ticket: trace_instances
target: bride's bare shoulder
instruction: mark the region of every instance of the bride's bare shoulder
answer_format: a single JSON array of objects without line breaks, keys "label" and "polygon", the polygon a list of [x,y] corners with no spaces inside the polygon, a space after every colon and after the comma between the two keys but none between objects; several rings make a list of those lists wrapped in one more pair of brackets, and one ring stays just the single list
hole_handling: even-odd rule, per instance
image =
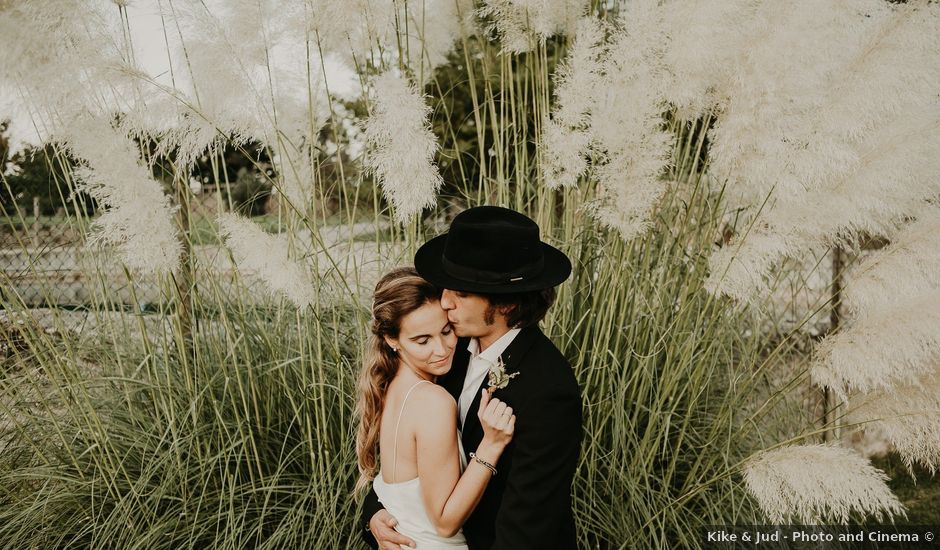
[{"label": "bride's bare shoulder", "polygon": [[415,390],[415,399],[417,408],[428,414],[440,414],[443,412],[456,412],[456,402],[449,392],[441,386],[433,384],[420,384]]}]

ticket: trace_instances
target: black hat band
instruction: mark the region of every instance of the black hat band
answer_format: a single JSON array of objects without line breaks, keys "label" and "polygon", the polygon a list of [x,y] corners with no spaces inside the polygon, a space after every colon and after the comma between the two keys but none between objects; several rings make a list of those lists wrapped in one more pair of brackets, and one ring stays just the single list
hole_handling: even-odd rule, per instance
[{"label": "black hat band", "polygon": [[471,281],[477,283],[498,285],[507,283],[520,282],[540,274],[544,267],[544,258],[540,256],[536,261],[527,265],[521,270],[513,272],[499,272],[474,268],[452,262],[445,256],[441,256],[441,265],[444,271],[450,276]]}]

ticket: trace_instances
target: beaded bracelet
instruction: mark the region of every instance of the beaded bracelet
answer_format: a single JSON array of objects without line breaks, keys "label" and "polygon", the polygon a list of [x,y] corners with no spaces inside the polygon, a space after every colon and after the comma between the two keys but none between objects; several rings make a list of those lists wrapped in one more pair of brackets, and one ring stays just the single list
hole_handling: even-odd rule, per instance
[{"label": "beaded bracelet", "polygon": [[496,467],[490,463],[484,460],[477,456],[474,452],[470,452],[469,455],[470,458],[479,463],[491,471],[491,472],[494,477],[497,473]]}]

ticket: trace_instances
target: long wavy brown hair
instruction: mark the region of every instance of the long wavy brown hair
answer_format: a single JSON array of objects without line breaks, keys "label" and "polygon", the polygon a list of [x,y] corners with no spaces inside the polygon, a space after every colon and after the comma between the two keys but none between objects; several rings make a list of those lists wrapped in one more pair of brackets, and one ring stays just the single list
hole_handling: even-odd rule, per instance
[{"label": "long wavy brown hair", "polygon": [[402,318],[427,303],[440,301],[442,291],[420,277],[414,268],[406,267],[392,270],[381,278],[375,287],[369,338],[363,356],[363,364],[359,380],[359,394],[356,412],[359,421],[356,440],[356,453],[360,475],[355,486],[356,492],[364,489],[377,473],[377,460],[381,419],[388,388],[398,369],[400,359],[385,341],[385,335],[397,339]]}]

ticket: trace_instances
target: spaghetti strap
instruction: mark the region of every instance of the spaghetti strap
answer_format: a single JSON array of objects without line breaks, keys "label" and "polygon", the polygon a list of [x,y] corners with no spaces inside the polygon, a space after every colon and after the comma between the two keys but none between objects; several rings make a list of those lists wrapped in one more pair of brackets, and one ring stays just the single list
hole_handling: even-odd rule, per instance
[{"label": "spaghetti strap", "polygon": [[427,380],[421,380],[412,385],[406,394],[401,406],[395,429],[394,440],[393,463],[393,473],[392,477],[393,479],[397,478],[397,459],[398,437],[398,432],[403,412],[408,398],[413,390],[421,383],[431,383]]}]

